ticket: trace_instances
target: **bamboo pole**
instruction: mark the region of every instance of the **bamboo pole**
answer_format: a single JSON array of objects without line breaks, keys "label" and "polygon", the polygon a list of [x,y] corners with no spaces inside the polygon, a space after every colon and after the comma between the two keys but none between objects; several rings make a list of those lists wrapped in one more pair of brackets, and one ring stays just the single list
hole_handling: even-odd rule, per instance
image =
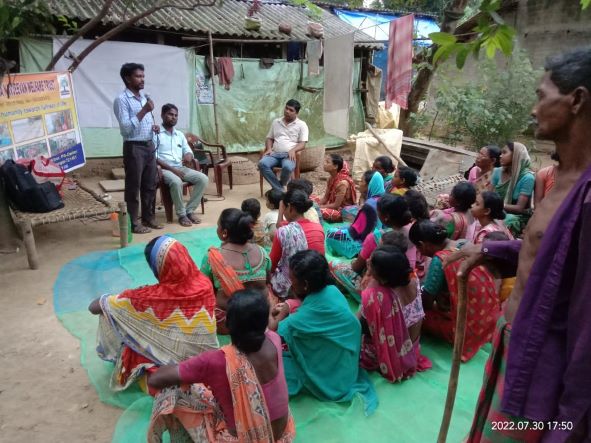
[{"label": "bamboo pole", "polygon": [[390,154],[397,160],[399,164],[403,166],[407,166],[407,165],[402,159],[402,158],[390,150],[390,149],[383,140],[371,126],[370,124],[366,122],[365,124],[367,129],[370,131],[373,136],[377,139],[379,143],[383,145]]},{"label": "bamboo pole", "polygon": [[[214,121],[215,129],[216,143],[220,144],[219,135],[219,129],[217,117],[216,89],[215,82],[215,67],[212,69],[211,76],[212,83],[213,103]],[[209,42],[209,46],[210,58],[213,66],[215,66],[212,35],[211,31],[208,31]]]},{"label": "bamboo pole", "polygon": [[460,365],[464,341],[467,312],[467,276],[463,277],[458,277],[458,299],[457,314],[453,353],[447,394],[444,412],[438,436],[437,443],[445,443],[446,441],[449,428],[457,391]]}]

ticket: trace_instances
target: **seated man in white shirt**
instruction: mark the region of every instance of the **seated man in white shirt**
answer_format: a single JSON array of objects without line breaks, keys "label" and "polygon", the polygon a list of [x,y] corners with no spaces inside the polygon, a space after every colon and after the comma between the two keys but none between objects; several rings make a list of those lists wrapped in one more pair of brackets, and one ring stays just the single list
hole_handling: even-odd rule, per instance
[{"label": "seated man in white shirt", "polygon": [[[178,108],[172,104],[165,104],[162,108],[162,131],[154,135],[154,144],[156,151],[157,164],[162,168],[164,182],[169,186],[179,223],[183,226],[188,227],[202,222],[193,212],[198,207],[208,183],[208,177],[199,171],[183,166],[183,161],[187,162],[193,160],[193,153],[187,142],[185,135],[174,128],[178,120]],[[182,192],[184,181],[193,185],[189,201],[185,207]]]},{"label": "seated man in white shirt", "polygon": [[[265,150],[261,159],[258,164],[261,172],[263,176],[272,187],[274,189],[282,191],[289,181],[296,164],[296,153],[303,150],[308,139],[308,128],[305,122],[297,118],[301,106],[299,102],[291,98],[285,105],[283,118],[278,118],[273,121],[265,142]],[[272,168],[280,166],[282,168],[279,181]]]}]

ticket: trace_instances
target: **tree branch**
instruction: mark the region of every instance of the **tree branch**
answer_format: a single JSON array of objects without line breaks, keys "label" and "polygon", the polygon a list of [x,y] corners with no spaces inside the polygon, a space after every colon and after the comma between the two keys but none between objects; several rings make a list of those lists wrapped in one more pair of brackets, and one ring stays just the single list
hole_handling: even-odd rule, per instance
[{"label": "tree branch", "polygon": [[106,0],[103,5],[97,16],[88,22],[83,26],[63,44],[56,54],[53,57],[45,69],[47,71],[51,71],[66,52],[73,44],[76,41],[97,25],[108,13],[115,0]]},{"label": "tree branch", "polygon": [[206,0],[208,1],[194,3],[192,6],[180,6],[168,3],[158,3],[145,11],[132,17],[126,21],[118,25],[95,40],[81,52],[68,69],[70,72],[74,72],[75,70],[84,59],[87,56],[97,47],[102,43],[112,38],[126,29],[130,27],[138,21],[164,8],[173,8],[181,10],[194,10],[199,7],[215,6],[217,0]]}]

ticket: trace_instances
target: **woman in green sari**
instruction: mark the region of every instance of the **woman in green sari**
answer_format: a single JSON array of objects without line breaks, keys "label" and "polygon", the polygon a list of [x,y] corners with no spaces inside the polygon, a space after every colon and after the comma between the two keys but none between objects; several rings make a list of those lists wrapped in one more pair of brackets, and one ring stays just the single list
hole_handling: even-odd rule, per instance
[{"label": "woman in green sari", "polygon": [[526,148],[523,144],[516,142],[508,142],[506,146],[502,149],[500,161],[502,166],[494,169],[491,179],[492,190],[497,192],[504,200],[505,203],[504,208],[507,213],[505,224],[516,238],[520,236],[528,221],[531,215],[531,201],[535,183],[535,176],[531,169],[531,161]]},{"label": "woman in green sari", "polygon": [[321,400],[336,401],[350,401],[355,393],[359,393],[364,397],[366,414],[370,413],[377,407],[377,397],[373,386],[364,370],[359,368],[361,340],[361,325],[350,309],[343,294],[332,284],[326,259],[315,250],[306,250],[295,253],[290,260],[290,275],[293,293],[303,302],[296,312],[290,314],[287,303],[279,303],[273,308],[269,323],[269,329],[276,330],[288,347],[283,353],[284,370],[290,396],[295,395],[304,389]]}]

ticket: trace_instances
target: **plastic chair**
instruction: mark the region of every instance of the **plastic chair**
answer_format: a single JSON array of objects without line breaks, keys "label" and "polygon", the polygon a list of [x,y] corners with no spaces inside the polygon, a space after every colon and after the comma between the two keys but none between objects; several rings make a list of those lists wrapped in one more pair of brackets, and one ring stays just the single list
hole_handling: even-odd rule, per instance
[{"label": "plastic chair", "polygon": [[[222,198],[223,189],[222,174],[224,169],[228,171],[229,185],[230,189],[233,189],[232,164],[228,156],[224,145],[211,143],[205,141],[195,134],[187,133],[185,135],[189,145],[193,151],[195,159],[198,161],[203,173],[208,176],[209,167],[214,169],[214,179],[216,184],[217,196]],[[205,147],[212,149],[203,149]]]}]

